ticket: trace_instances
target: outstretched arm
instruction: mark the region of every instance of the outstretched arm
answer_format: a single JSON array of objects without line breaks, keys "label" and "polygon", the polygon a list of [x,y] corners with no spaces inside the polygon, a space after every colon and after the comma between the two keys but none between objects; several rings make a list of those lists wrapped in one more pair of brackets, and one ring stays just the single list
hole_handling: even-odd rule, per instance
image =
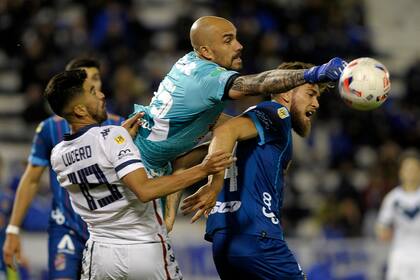
[{"label": "outstretched arm", "polygon": [[229,97],[233,99],[239,99],[244,96],[261,95],[268,95],[287,91],[305,83],[304,74],[304,70],[285,70],[275,69],[252,75],[240,76],[234,80],[231,88],[229,92]]},{"label": "outstretched arm", "polygon": [[[209,154],[216,150],[227,152],[231,153],[237,141],[246,140],[257,136],[257,130],[252,120],[245,116],[240,116],[228,121],[224,124],[214,130],[213,138],[209,148]],[[217,196],[223,186],[225,169],[209,178],[209,183],[202,187],[194,194],[184,199],[181,209],[184,215],[197,211],[190,221],[194,222],[200,218],[206,211],[211,209],[215,204]]]},{"label": "outstretched arm", "polygon": [[142,168],[137,169],[129,173],[122,178],[122,180],[136,195],[142,202],[147,202],[156,198],[164,196],[173,193],[190,186],[211,174],[217,173],[223,170],[233,162],[230,153],[225,153],[218,150],[217,152],[210,154],[204,159],[202,163],[177,174],[150,179],[147,176],[146,171]]},{"label": "outstretched arm", "polygon": [[245,96],[254,95],[269,95],[284,92],[306,83],[320,83],[336,81],[340,78],[341,73],[347,64],[344,60],[336,57],[330,60],[329,62],[319,66],[315,66],[309,69],[297,70],[292,70],[278,69],[266,71],[258,74],[242,76],[237,77],[233,82],[229,92],[229,97],[233,99],[239,99]]}]

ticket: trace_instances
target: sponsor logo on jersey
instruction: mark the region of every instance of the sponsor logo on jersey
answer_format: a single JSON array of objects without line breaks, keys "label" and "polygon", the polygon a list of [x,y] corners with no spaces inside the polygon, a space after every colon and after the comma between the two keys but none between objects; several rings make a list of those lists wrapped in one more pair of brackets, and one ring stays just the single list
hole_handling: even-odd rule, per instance
[{"label": "sponsor logo on jersey", "polygon": [[100,132],[102,135],[105,140],[108,135],[110,131],[110,128],[107,128],[105,129]]},{"label": "sponsor logo on jersey", "polygon": [[57,208],[51,211],[51,218],[59,225],[61,225],[65,223],[65,219],[66,220],[64,215],[60,209]]},{"label": "sponsor logo on jersey", "polygon": [[273,213],[271,209],[272,203],[272,196],[267,192],[263,192],[263,203],[268,207],[262,207],[262,212],[264,216],[270,219],[273,224],[279,224],[279,219],[276,217],[275,213]]},{"label": "sponsor logo on jersey", "polygon": [[279,119],[284,119],[288,117],[289,115],[289,114],[286,108],[284,107],[280,108],[277,110],[278,116],[281,118]]},{"label": "sponsor logo on jersey", "polygon": [[70,235],[66,234],[65,234],[57,246],[58,252],[63,253],[75,254],[75,247]]},{"label": "sponsor logo on jersey", "polygon": [[127,156],[132,156],[133,154],[133,152],[129,149],[123,149],[125,150],[121,150],[118,154],[118,159],[121,159]]},{"label": "sponsor logo on jersey", "polygon": [[60,253],[56,255],[54,261],[54,265],[56,270],[59,271],[65,270],[66,266],[66,258],[65,254],[61,253]]},{"label": "sponsor logo on jersey", "polygon": [[231,213],[237,211],[238,211],[241,206],[241,201],[232,201],[224,202],[216,201],[216,204],[211,211],[210,215],[212,214],[219,213],[223,214],[224,213]]},{"label": "sponsor logo on jersey", "polygon": [[121,150],[118,154],[119,158],[120,157],[127,154],[131,154],[131,150],[129,149],[124,149],[126,150]]},{"label": "sponsor logo on jersey", "polygon": [[125,142],[125,138],[122,136],[120,135],[114,138],[114,139],[117,144],[123,144]]}]

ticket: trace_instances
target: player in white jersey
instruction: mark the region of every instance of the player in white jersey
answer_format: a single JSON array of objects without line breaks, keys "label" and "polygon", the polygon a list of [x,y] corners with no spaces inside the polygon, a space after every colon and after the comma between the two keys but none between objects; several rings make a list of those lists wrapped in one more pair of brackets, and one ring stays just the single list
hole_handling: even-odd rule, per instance
[{"label": "player in white jersey", "polygon": [[399,174],[401,184],[387,194],[384,199],[379,212],[377,227],[377,233],[380,240],[387,241],[392,240],[392,246],[388,259],[387,280],[403,280],[407,279],[414,280],[420,280],[420,155],[415,151],[409,151],[402,156]]},{"label": "player in white jersey", "polygon": [[[160,205],[155,199],[182,189],[216,172],[223,170],[232,162],[231,154],[219,152],[205,158],[202,163],[173,175],[151,179],[147,176],[139,152],[126,129],[118,126],[99,126],[101,122],[106,119],[104,94],[94,88],[83,69],[62,72],[52,78],[44,93],[53,111],[67,120],[73,132],[65,136],[63,141],[54,147],[51,156],[51,164],[62,187],[66,188],[70,195],[73,208],[87,224],[90,236],[85,249],[83,258],[82,279],[182,279],[167,234]],[[132,118],[127,125],[134,136],[137,126]]]}]

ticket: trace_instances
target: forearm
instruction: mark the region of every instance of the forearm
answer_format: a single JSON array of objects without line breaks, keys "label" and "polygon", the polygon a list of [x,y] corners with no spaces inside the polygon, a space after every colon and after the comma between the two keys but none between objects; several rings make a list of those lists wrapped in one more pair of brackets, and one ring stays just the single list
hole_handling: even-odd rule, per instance
[{"label": "forearm", "polygon": [[246,140],[257,136],[257,131],[255,126],[251,119],[247,117],[243,116],[239,116],[230,120],[223,125],[214,129],[213,137],[209,147],[208,153],[210,154],[218,150],[226,152],[232,152],[235,145],[237,141]]},{"label": "forearm", "polygon": [[379,240],[386,242],[389,242],[392,238],[393,234],[393,230],[391,228],[381,225],[377,225],[376,228],[376,234]]},{"label": "forearm", "polygon": [[168,195],[188,187],[206,177],[207,173],[198,166],[194,166],[177,174],[139,181],[138,179],[144,176],[138,172],[145,172],[137,170],[131,173],[124,177],[123,180],[126,185],[129,186],[132,191],[136,193],[137,197],[143,202],[147,202],[154,199]]},{"label": "forearm", "polygon": [[24,176],[23,176],[16,192],[13,208],[9,224],[14,225],[20,227],[26,215],[28,209],[38,191],[39,186],[39,182],[32,181]]},{"label": "forearm", "polygon": [[267,95],[285,92],[296,87],[305,83],[304,74],[304,70],[286,70],[274,69],[257,74],[251,75],[240,76],[234,80],[231,90],[234,94],[230,94],[231,98],[239,98],[244,95]]},{"label": "forearm", "polygon": [[179,207],[180,199],[182,195],[183,191],[181,190],[177,192],[171,194],[166,197],[165,214],[166,216],[171,217],[174,219],[177,213],[178,207]]}]

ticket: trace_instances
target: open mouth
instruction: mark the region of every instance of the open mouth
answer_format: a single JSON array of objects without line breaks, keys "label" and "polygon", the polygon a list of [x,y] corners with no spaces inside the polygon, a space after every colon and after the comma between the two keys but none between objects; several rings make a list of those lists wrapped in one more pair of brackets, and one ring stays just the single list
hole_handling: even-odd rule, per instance
[{"label": "open mouth", "polygon": [[315,111],[307,111],[305,114],[305,115],[309,120],[315,113]]}]

